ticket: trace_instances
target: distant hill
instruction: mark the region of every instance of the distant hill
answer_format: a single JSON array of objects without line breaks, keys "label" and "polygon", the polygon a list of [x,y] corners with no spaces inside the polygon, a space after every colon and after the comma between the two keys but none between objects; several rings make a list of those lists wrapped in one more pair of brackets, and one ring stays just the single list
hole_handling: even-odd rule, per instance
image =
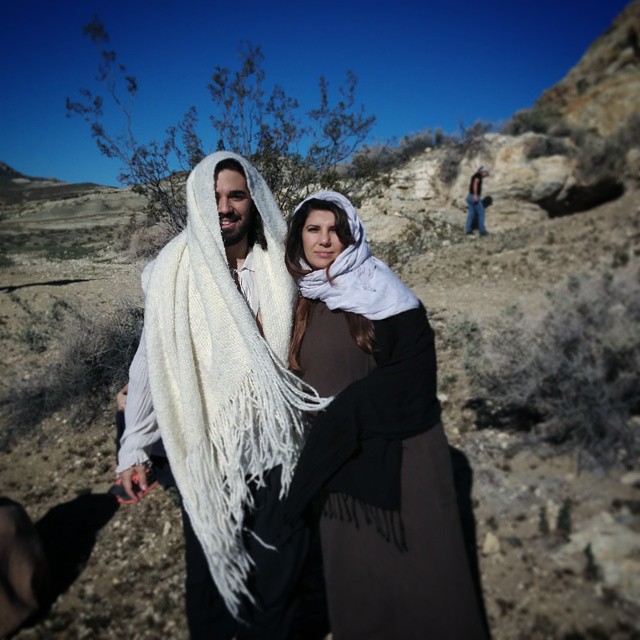
[{"label": "distant hill", "polygon": [[63,183],[55,178],[45,178],[28,176],[14,169],[4,162],[0,161],[0,183],[6,183],[10,182],[16,184],[22,184],[26,181],[31,182],[46,182]]},{"label": "distant hill", "polygon": [[85,183],[73,184],[53,178],[45,178],[28,176],[14,169],[4,162],[0,161],[0,205],[11,206],[25,201],[44,200],[57,200],[75,197],[83,193],[93,191],[102,186],[92,183]]}]

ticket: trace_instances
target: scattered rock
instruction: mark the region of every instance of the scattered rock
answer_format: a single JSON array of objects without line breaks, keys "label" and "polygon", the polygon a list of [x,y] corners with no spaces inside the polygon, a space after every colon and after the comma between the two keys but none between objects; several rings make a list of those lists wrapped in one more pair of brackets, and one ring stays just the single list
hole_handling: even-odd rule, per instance
[{"label": "scattered rock", "polygon": [[560,511],[560,507],[552,500],[548,500],[546,504],[546,516],[550,531],[556,530],[557,526],[558,516]]},{"label": "scattered rock", "polygon": [[629,472],[621,477],[620,482],[625,485],[632,486],[640,485],[640,472],[635,471],[633,472]]},{"label": "scattered rock", "polygon": [[606,587],[616,590],[618,594],[636,605],[640,605],[640,534],[614,519],[612,515],[606,511],[600,513],[582,526],[580,530],[570,536],[570,542],[559,552],[559,557],[575,554],[584,555],[585,550],[589,545],[594,559],[601,572],[603,582]]},{"label": "scattered rock", "polygon": [[500,542],[497,536],[493,532],[488,532],[485,537],[482,549],[483,554],[487,555],[491,555],[495,554],[499,552],[501,547]]}]

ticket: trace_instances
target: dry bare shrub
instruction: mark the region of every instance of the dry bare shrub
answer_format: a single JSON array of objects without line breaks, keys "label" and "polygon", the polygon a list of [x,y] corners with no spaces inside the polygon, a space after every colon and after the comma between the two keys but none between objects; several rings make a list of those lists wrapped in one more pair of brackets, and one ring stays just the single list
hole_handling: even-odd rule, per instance
[{"label": "dry bare shrub", "polygon": [[445,147],[440,157],[439,176],[442,181],[445,185],[452,185],[458,176],[461,162],[464,158],[465,152],[461,145],[455,145]]},{"label": "dry bare shrub", "polygon": [[[187,218],[185,191],[183,187],[185,176],[209,151],[208,144],[213,143],[218,150],[232,151],[246,158],[256,166],[274,195],[282,211],[289,212],[303,198],[318,187],[333,188],[339,183],[340,190],[350,196],[361,191],[377,173],[376,165],[368,164],[364,174],[361,165],[351,165],[351,158],[369,136],[376,120],[356,98],[358,80],[354,72],[348,69],[344,82],[334,88],[323,75],[318,80],[319,98],[315,108],[304,111],[299,101],[285,92],[282,84],[267,83],[263,52],[260,46],[245,41],[238,48],[239,65],[234,70],[221,64],[215,66],[207,88],[212,102],[210,118],[214,136],[208,135],[209,143],[199,136],[199,111],[192,105],[177,124],[166,128],[164,138],[142,142],[135,132],[134,122],[140,118],[134,112],[140,85],[110,45],[109,33],[96,13],[92,20],[83,27],[83,33],[96,46],[99,56],[94,86],[80,89],[77,100],[66,98],[67,116],[80,118],[87,126],[101,153],[121,165],[120,182],[133,188],[147,199],[149,213],[157,220],[162,220],[178,233],[185,227]],[[114,108],[121,115],[120,119],[105,116]]]},{"label": "dry bare shrub", "polygon": [[593,461],[606,466],[618,461],[633,462],[640,453],[640,436],[632,418],[640,413],[640,271],[636,265],[594,277],[572,277],[565,285],[549,293],[546,307],[538,318],[526,316],[516,308],[511,308],[493,324],[484,328],[468,357],[467,366],[472,383],[490,403],[491,409],[488,419],[494,424],[530,430],[549,443],[561,445],[563,450],[576,448]]},{"label": "dry bare shrub", "polygon": [[558,155],[566,156],[572,153],[572,149],[564,139],[546,136],[534,137],[527,145],[526,150],[526,158],[532,160],[537,158]]},{"label": "dry bare shrub", "polygon": [[488,151],[490,146],[484,135],[493,129],[492,123],[478,121],[466,129],[461,125],[460,141],[454,144],[444,145],[441,152],[440,161],[440,169],[439,174],[442,181],[447,185],[451,185],[458,177],[461,162],[465,158],[471,160]]},{"label": "dry bare shrub", "polygon": [[608,177],[619,179],[627,172],[626,159],[627,152],[633,148],[640,148],[640,114],[632,114],[621,125],[613,135],[604,138],[592,132],[578,131],[574,136],[579,147],[578,164],[578,171],[583,178],[593,180]]},{"label": "dry bare shrub", "polygon": [[144,258],[154,258],[165,245],[176,235],[176,231],[169,225],[151,215],[147,207],[145,211],[131,215],[126,226],[123,227],[119,233],[119,249],[128,259],[133,261]]},{"label": "dry bare shrub", "polygon": [[640,148],[640,115],[636,113],[629,115],[610,136],[604,137],[594,130],[577,127],[571,127],[564,122],[560,113],[549,107],[539,105],[517,112],[503,127],[502,134],[517,136],[530,131],[540,134],[545,134],[547,138],[538,138],[531,142],[527,151],[527,158],[532,159],[543,156],[576,154],[577,160],[577,171],[582,180],[589,182],[610,178],[618,180],[629,173],[625,157],[629,149]]},{"label": "dry bare shrub", "polygon": [[9,427],[3,431],[0,442],[3,447],[34,430],[42,420],[56,412],[67,411],[67,419],[74,424],[91,420],[113,401],[116,390],[128,380],[128,368],[138,345],[144,312],[131,304],[123,302],[115,309],[106,315],[94,316],[83,315],[73,311],[67,311],[61,321],[61,329],[54,347],[56,353],[55,357],[27,379],[16,382],[10,394],[0,399],[0,405],[5,411]]},{"label": "dry bare shrub", "polygon": [[527,132],[531,132],[543,134],[551,133],[554,128],[557,130],[558,126],[562,121],[562,115],[553,107],[536,104],[532,107],[518,111],[503,126],[502,133],[506,135],[517,136]]},{"label": "dry bare shrub", "polygon": [[129,259],[134,260],[142,258],[154,258],[164,246],[173,238],[175,234],[168,226],[160,223],[150,225],[145,225],[135,229],[129,237],[127,252]]},{"label": "dry bare shrub", "polygon": [[478,120],[468,127],[460,123],[458,132],[448,134],[438,127],[434,130],[427,128],[421,131],[409,133],[401,138],[394,147],[391,143],[363,147],[354,154],[354,161],[365,159],[374,161],[377,171],[382,173],[386,176],[386,172],[401,167],[413,158],[422,154],[428,149],[437,149],[441,150],[442,163],[447,165],[441,172],[443,179],[446,183],[452,183],[457,175],[458,165],[467,153],[474,155],[487,148],[483,136],[495,129],[494,123]]}]

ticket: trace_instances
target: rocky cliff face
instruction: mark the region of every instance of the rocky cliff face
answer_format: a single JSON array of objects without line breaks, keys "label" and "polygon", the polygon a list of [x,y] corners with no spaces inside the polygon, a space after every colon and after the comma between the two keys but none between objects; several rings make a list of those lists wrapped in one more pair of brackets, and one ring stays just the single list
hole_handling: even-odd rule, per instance
[{"label": "rocky cliff face", "polygon": [[465,201],[471,176],[480,166],[489,167],[492,174],[485,180],[483,196],[489,196],[487,208],[492,230],[503,230],[537,223],[547,218],[587,210],[618,197],[625,191],[622,183],[605,175],[594,178],[582,175],[579,169],[580,151],[570,138],[557,139],[542,134],[526,133],[519,136],[488,134],[477,140],[468,148],[445,147],[427,150],[392,172],[390,183],[382,195],[364,202],[361,211],[373,242],[401,244],[408,250],[407,240],[415,240],[416,235],[423,235],[419,249],[441,242],[461,234],[466,216],[467,206]]},{"label": "rocky cliff face", "polygon": [[594,129],[604,136],[612,135],[631,115],[640,111],[640,1],[636,0],[630,4],[614,22],[611,27],[592,44],[578,63],[562,81],[542,94],[536,105],[558,111],[569,126]]},{"label": "rocky cliff face", "polygon": [[[507,228],[535,222],[547,217],[547,212],[536,202],[554,193],[559,194],[570,180],[576,162],[566,155],[558,155],[529,159],[530,148],[546,137],[531,133],[516,137],[488,134],[458,159],[459,151],[451,147],[431,149],[412,159],[392,173],[390,184],[381,197],[368,200],[363,204],[361,212],[373,241],[401,241],[411,230],[444,235],[461,232],[466,215],[466,198],[470,178],[480,165],[491,167],[491,177],[485,181],[484,194],[491,196],[491,215],[494,225]],[[454,170],[445,170],[452,165]]]}]

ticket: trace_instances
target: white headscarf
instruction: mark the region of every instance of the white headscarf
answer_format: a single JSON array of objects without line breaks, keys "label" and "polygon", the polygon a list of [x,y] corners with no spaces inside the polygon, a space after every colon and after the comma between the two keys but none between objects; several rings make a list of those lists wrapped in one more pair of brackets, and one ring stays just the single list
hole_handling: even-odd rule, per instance
[{"label": "white headscarf", "polygon": [[[213,578],[230,611],[236,616],[242,593],[250,598],[245,582],[252,565],[242,539],[244,508],[252,499],[247,483],[249,477],[261,483],[264,472],[282,464],[283,493],[288,487],[301,446],[304,427],[302,412],[321,409],[325,404],[310,387],[303,391],[299,379],[286,369],[286,360],[290,338],[295,287],[285,267],[283,241],[286,224],[271,192],[257,170],[241,156],[220,151],[205,158],[190,174],[187,184],[188,227],[163,249],[146,274],[145,332],[152,399],[166,452],[186,509],[206,557]],[[220,230],[214,180],[216,164],[227,158],[236,159],[243,167],[251,196],[261,215],[268,248],[266,252],[256,243],[253,256],[264,338],[231,275]]]},{"label": "white headscarf", "polygon": [[[312,199],[324,200],[336,204],[346,212],[355,242],[344,249],[329,268],[331,280],[329,283],[325,269],[317,269],[302,277],[299,282],[300,292],[304,297],[321,300],[332,310],[338,309],[363,315],[371,320],[380,320],[419,306],[419,301],[413,293],[384,262],[372,256],[363,225],[353,205],[345,196],[333,191],[320,191],[305,199],[295,210],[294,217],[304,203]],[[303,261],[302,268],[310,268],[307,263]]]}]

